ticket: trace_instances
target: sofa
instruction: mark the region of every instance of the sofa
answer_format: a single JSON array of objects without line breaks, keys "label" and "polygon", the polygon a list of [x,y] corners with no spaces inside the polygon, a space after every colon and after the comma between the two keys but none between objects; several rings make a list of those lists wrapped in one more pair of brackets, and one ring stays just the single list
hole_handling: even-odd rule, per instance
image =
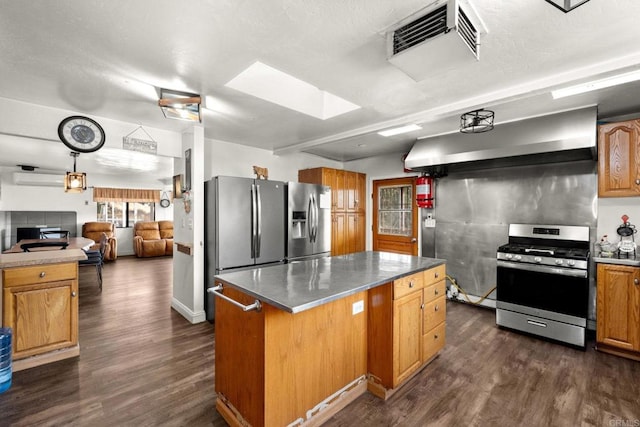
[{"label": "sofa", "polygon": [[173,221],[141,221],[135,223],[134,228],[133,246],[134,252],[137,257],[146,257],[169,256],[173,256]]},{"label": "sofa", "polygon": [[82,227],[82,236],[92,240],[97,243],[90,250],[99,250],[99,243],[103,233],[107,235],[107,245],[105,250],[104,259],[110,261],[116,260],[117,256],[117,240],[115,234],[115,224],[108,222],[85,222]]}]

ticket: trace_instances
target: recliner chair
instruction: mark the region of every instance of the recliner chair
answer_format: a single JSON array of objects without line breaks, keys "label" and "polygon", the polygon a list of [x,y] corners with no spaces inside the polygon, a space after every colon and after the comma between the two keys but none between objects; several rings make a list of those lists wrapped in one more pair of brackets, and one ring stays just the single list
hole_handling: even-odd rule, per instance
[{"label": "recliner chair", "polygon": [[99,250],[99,243],[103,232],[107,237],[107,243],[104,254],[104,260],[112,261],[117,259],[117,240],[115,234],[115,224],[108,222],[85,222],[82,227],[82,236],[92,240],[97,243],[91,247],[91,250]]},{"label": "recliner chair", "polygon": [[137,257],[144,257],[169,256],[173,255],[173,221],[140,221],[135,223],[134,228],[134,234],[133,249]]}]

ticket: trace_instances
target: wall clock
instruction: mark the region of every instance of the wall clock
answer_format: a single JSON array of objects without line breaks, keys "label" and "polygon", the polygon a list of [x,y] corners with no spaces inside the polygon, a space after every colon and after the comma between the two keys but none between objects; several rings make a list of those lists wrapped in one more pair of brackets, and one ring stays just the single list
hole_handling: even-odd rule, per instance
[{"label": "wall clock", "polygon": [[105,144],[105,133],[102,127],[94,120],[83,116],[71,116],[62,120],[58,127],[58,134],[61,141],[68,147],[74,151],[85,153],[93,152],[98,150]]}]

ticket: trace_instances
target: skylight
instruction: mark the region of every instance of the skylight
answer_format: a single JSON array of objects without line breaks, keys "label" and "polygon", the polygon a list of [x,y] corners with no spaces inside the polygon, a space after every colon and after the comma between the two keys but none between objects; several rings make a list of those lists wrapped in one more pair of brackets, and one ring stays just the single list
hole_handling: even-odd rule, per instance
[{"label": "skylight", "polygon": [[326,91],[320,89],[304,81],[257,61],[224,85],[226,86],[295,111],[312,116],[319,119],[325,120],[361,108],[361,107]]}]

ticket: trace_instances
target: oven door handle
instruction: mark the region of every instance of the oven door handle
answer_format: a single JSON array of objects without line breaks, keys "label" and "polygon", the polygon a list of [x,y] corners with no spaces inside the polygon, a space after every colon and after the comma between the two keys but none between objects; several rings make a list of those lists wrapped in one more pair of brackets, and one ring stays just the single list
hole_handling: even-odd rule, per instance
[{"label": "oven door handle", "polygon": [[559,268],[550,266],[545,266],[505,261],[501,260],[497,260],[497,266],[500,267],[513,269],[526,271],[560,275],[579,278],[588,278],[588,271],[584,270],[576,269]]}]

